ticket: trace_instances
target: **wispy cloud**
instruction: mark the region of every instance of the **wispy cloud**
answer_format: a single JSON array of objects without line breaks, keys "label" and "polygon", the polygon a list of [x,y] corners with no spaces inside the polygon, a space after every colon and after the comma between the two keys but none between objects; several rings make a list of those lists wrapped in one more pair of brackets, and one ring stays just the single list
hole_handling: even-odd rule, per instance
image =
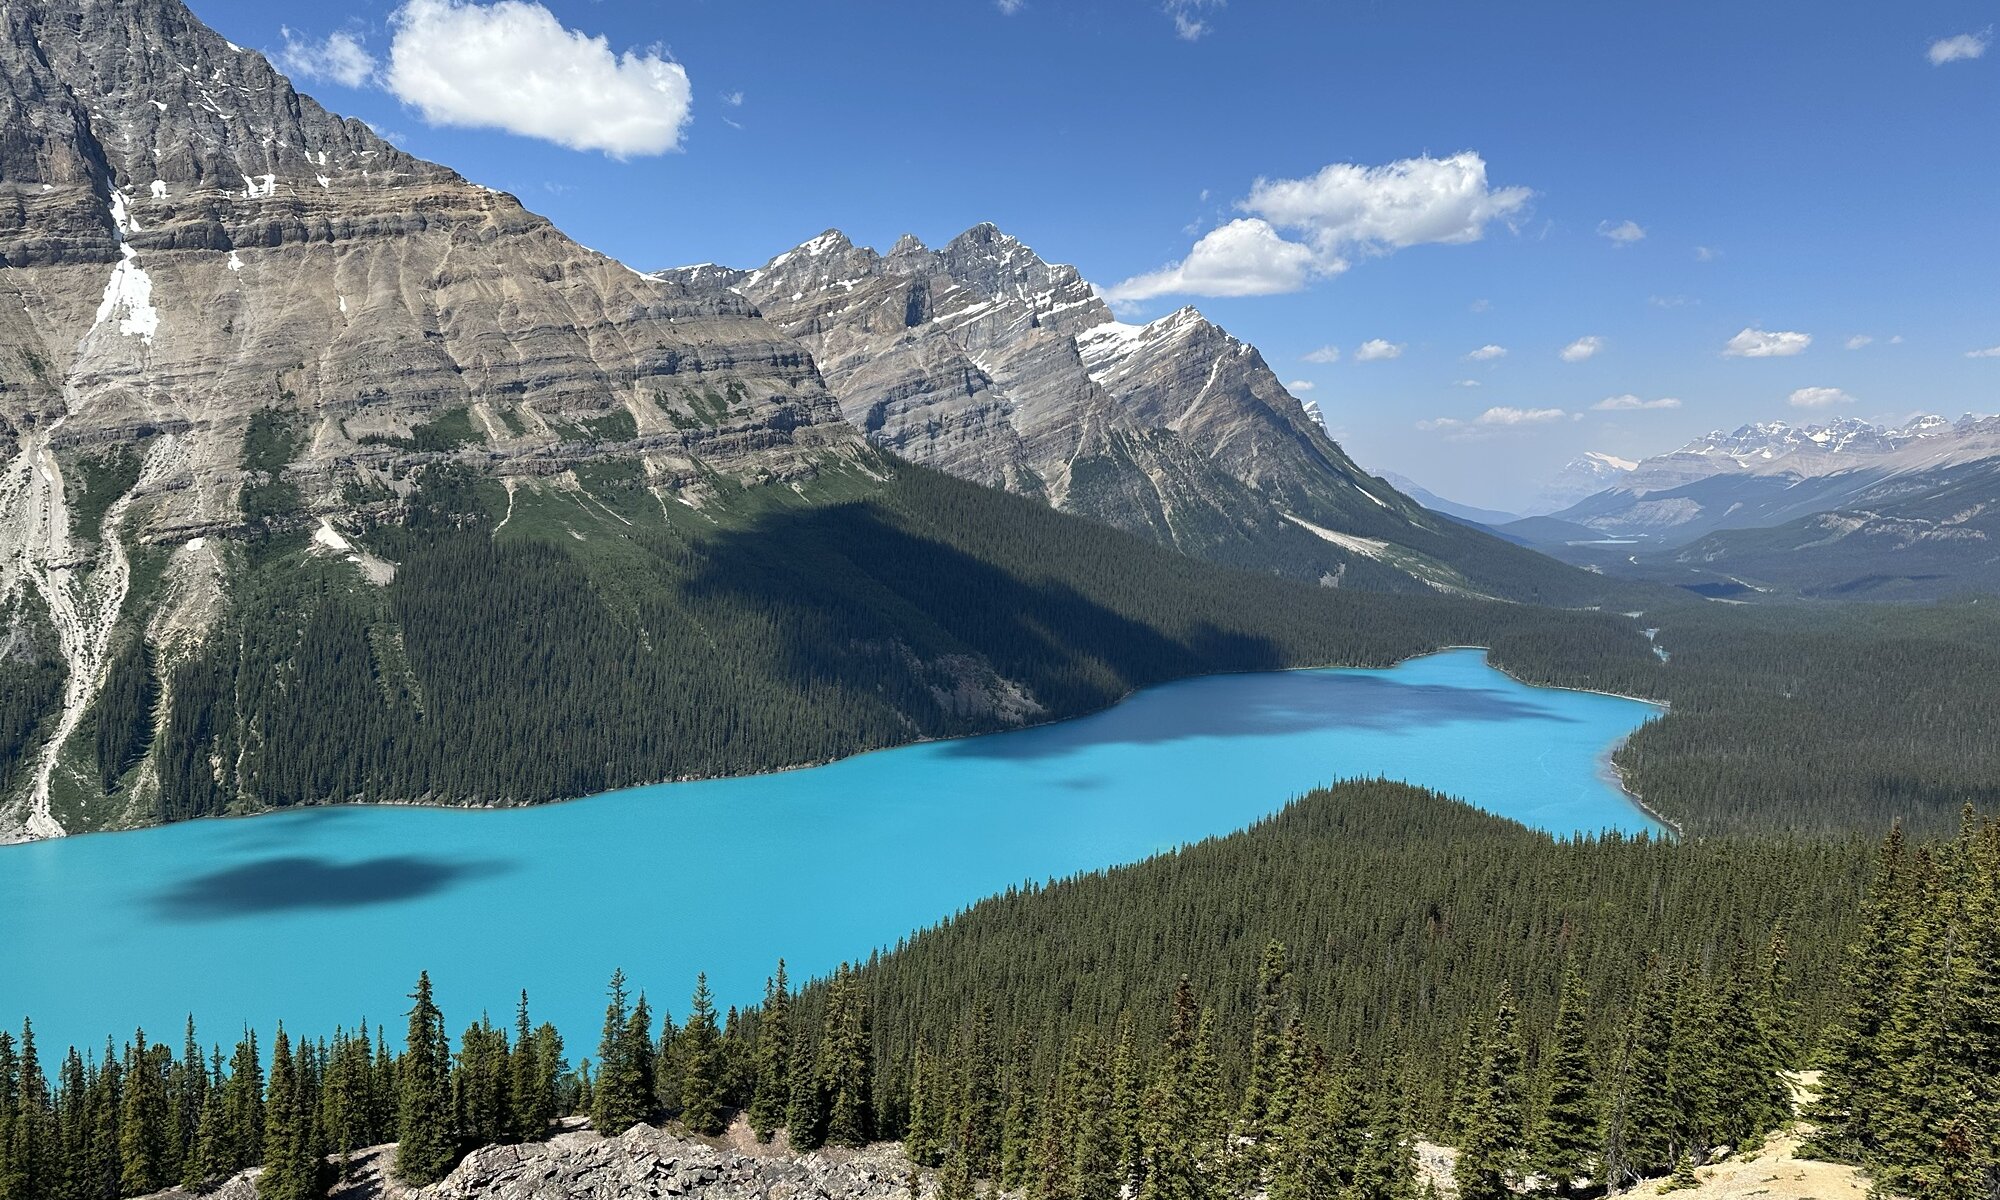
[{"label": "wispy cloud", "polygon": [[1632,394],[1625,394],[1604,398],[1591,406],[1594,411],[1637,411],[1678,409],[1683,404],[1679,398],[1665,397],[1647,400]]},{"label": "wispy cloud", "polygon": [[1965,352],[1967,358],[2000,358],[2000,345]]},{"label": "wispy cloud", "polygon": [[1813,340],[1809,334],[1793,331],[1767,331],[1746,327],[1727,342],[1722,352],[1724,356],[1750,358],[1794,356],[1803,353]]},{"label": "wispy cloud", "polygon": [[1605,339],[1596,335],[1588,335],[1579,338],[1564,347],[1559,353],[1561,360],[1567,363],[1576,363],[1590,359],[1602,350],[1605,344]]},{"label": "wispy cloud", "polygon": [[1864,334],[1856,334],[1846,338],[1844,345],[1847,350],[1859,350],[1873,343],[1874,339],[1872,335]]},{"label": "wispy cloud", "polygon": [[1647,235],[1645,229],[1632,220],[1628,219],[1615,224],[1608,221],[1600,222],[1597,228],[1598,234],[1619,246],[1626,246],[1644,240]]},{"label": "wispy cloud", "polygon": [[[1223,7],[1227,0],[1164,0],[1162,8],[1174,25],[1176,36],[1187,41],[1197,41],[1211,31],[1210,27],[1203,15],[1205,11]],[[1021,0],[1013,0],[1017,8]],[[1002,0],[1003,9],[1008,0]]]},{"label": "wispy cloud", "polygon": [[289,76],[309,81],[328,81],[352,88],[366,84],[374,74],[376,61],[358,35],[345,31],[337,31],[318,41],[296,35],[289,27],[280,26],[284,44],[277,56],[279,65]]},{"label": "wispy cloud", "polygon": [[1317,385],[1314,381],[1300,379],[1291,381],[1285,385],[1288,391],[1296,393],[1314,391]]},{"label": "wispy cloud", "polygon": [[1483,362],[1496,360],[1505,357],[1508,352],[1505,347],[1489,343],[1469,352],[1465,357],[1470,360]]},{"label": "wispy cloud", "polygon": [[1303,361],[1319,364],[1329,364],[1338,362],[1341,356],[1341,350],[1336,346],[1329,344],[1320,347],[1301,356]]},{"label": "wispy cloud", "polygon": [[1985,30],[1961,34],[1936,40],[1928,47],[1927,56],[1932,65],[1941,66],[1949,63],[1977,59],[1984,56],[1992,38],[1992,26]]}]

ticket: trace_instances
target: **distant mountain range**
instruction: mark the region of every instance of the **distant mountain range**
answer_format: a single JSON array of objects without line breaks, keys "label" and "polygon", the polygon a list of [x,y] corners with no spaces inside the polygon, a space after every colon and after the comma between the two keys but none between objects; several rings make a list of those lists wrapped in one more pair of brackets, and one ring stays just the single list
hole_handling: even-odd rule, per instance
[{"label": "distant mountain range", "polygon": [[1671,452],[1640,461],[1612,486],[1540,519],[1506,524],[1500,531],[1580,564],[1723,594],[1787,594],[1921,598],[2000,583],[2000,531],[1988,518],[2000,505],[2000,417],[1926,415],[1894,427],[1845,418],[1825,424],[1753,423],[1730,432],[1714,431]]}]

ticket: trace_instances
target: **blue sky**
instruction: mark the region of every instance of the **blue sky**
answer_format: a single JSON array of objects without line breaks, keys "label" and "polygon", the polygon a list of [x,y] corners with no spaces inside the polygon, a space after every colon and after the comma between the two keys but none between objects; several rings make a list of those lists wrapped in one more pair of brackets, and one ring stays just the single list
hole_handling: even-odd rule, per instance
[{"label": "blue sky", "polygon": [[2000,356],[1968,356],[2000,344],[2000,241],[1992,211],[1999,192],[2000,47],[1990,51],[1995,3],[1279,3],[1272,0],[555,0],[482,7],[465,0],[341,0],[284,15],[251,0],[195,0],[196,12],[230,39],[265,50],[329,108],[364,117],[406,148],[517,195],[585,243],[642,268],[708,261],[752,266],[830,226],[882,247],[907,230],[934,244],[988,219],[1121,296],[1130,320],[1191,303],[1261,349],[1284,379],[1302,381],[1356,457],[1472,503],[1518,504],[1568,458],[1588,448],[1639,458],[1709,429],[1754,420],[2000,410]]}]

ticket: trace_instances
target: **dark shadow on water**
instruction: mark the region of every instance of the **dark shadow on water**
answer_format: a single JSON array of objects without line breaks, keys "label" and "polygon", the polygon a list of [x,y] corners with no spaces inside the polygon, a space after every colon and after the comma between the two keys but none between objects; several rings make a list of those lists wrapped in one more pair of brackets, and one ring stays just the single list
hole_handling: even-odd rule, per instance
[{"label": "dark shadow on water", "polygon": [[1306,733],[1318,730],[1413,731],[1462,721],[1573,723],[1577,720],[1554,707],[1498,689],[1410,683],[1378,675],[1287,672],[1210,678],[1142,695],[1095,716],[1017,733],[965,739],[944,744],[943,753],[959,757],[1012,760],[1051,758],[1091,747],[1116,744],[1157,745],[1195,737],[1239,737]]},{"label": "dark shadow on water", "polygon": [[278,911],[348,909],[410,900],[432,895],[469,880],[505,872],[510,864],[489,861],[464,863],[403,855],[346,863],[302,856],[274,857],[187,879],[162,890],[153,897],[153,905],[165,920],[194,921]]}]

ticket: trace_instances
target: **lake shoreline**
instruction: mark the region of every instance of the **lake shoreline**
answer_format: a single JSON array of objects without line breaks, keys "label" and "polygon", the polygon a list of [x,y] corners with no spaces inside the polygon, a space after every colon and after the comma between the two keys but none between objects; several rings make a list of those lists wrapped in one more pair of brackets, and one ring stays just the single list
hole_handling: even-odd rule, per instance
[{"label": "lake shoreline", "polygon": [[[1474,644],[1440,645],[1397,658],[1382,666],[1331,663],[1203,672],[1131,688],[1100,707],[1073,714],[983,732],[940,737],[924,737],[858,750],[850,754],[736,774],[688,775],[619,785],[597,792],[520,802],[471,801],[459,803],[407,798],[329,800],[237,813],[222,813],[185,820],[67,833],[58,838],[0,838],[0,855],[10,847],[51,843],[102,835],[126,834],[213,821],[242,821],[285,813],[329,809],[414,809],[447,812],[501,812],[571,804],[627,792],[672,785],[781,776],[916,746],[942,744],[1051,727],[1108,713],[1146,692],[1202,680],[1250,675],[1319,671],[1387,671],[1430,657],[1458,651],[1479,650],[1484,664],[1517,684],[1535,689],[1597,695],[1644,704],[1668,712],[1671,703],[1642,696],[1526,680],[1493,661],[1491,647]],[[1680,826],[1648,806],[1626,783],[1624,774],[1610,760],[1629,738],[1629,733],[1605,751],[1601,764],[1610,770],[1609,779],[1643,815],[1680,835]]]}]

